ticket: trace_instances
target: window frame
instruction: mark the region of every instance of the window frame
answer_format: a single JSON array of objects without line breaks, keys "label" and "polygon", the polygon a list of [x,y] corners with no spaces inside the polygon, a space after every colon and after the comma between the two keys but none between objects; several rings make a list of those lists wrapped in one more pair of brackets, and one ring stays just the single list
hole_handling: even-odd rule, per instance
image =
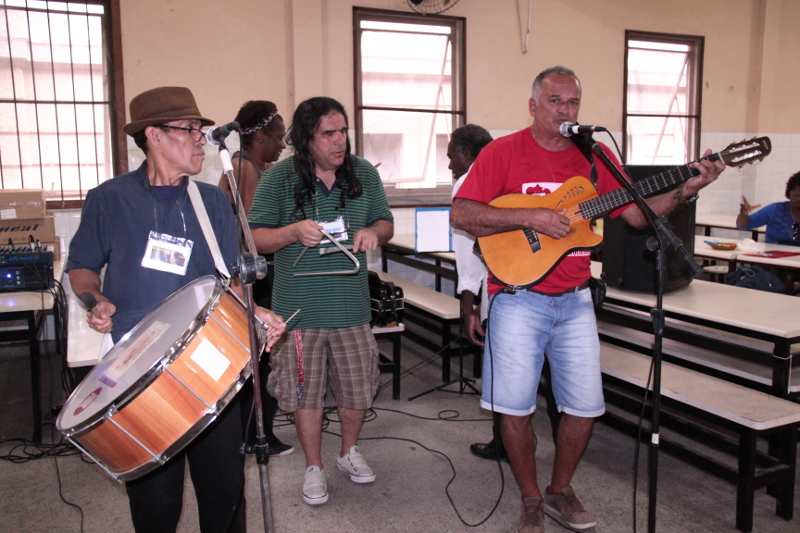
[{"label": "window frame", "polygon": [[[103,39],[106,44],[104,52],[107,63],[108,98],[107,102],[109,117],[109,142],[112,152],[110,157],[113,177],[128,172],[127,138],[122,132],[122,128],[126,121],[123,71],[120,8],[120,0],[63,0],[68,3],[103,6],[102,25]],[[47,210],[82,208],[84,199],[65,199],[62,190],[60,199],[54,198],[47,199]],[[27,6],[3,6],[4,10],[9,8],[28,12],[46,12],[50,10]],[[3,101],[14,105],[23,104],[39,103],[39,100],[13,98]],[[84,198],[87,191],[80,191]]]},{"label": "window frame", "polygon": [[[625,45],[623,70],[624,76],[623,82],[622,151],[623,162],[628,163],[628,121],[630,117],[638,117],[665,118],[674,117],[687,118],[694,121],[696,125],[695,129],[692,133],[691,145],[687,146],[690,161],[699,158],[701,145],[702,119],[702,91],[704,47],[704,37],[700,36],[632,30],[625,30]],[[687,100],[697,102],[694,106],[695,113],[674,114],[640,113],[628,113],[628,81],[629,73],[628,64],[630,48],[629,44],[631,40],[686,45],[690,47],[690,67],[688,73],[688,91]]]},{"label": "window frame", "polygon": [[[382,111],[442,114],[451,114],[453,130],[467,123],[466,46],[466,18],[441,15],[425,15],[388,10],[353,6],[354,95],[354,108],[355,154],[363,158],[364,144],[363,111]],[[408,107],[391,107],[363,105],[361,50],[361,20],[396,23],[427,25],[447,25],[451,27],[452,57],[452,110],[436,110]],[[396,190],[407,193],[407,189],[397,189],[394,183],[383,183],[388,192]],[[437,181],[437,186],[432,188],[409,189],[417,191],[435,191],[440,187]]]}]

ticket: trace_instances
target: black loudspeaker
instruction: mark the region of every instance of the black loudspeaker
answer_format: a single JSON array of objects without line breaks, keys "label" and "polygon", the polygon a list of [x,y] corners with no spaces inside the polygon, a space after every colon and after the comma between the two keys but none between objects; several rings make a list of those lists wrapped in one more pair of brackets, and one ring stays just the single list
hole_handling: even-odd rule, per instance
[{"label": "black loudspeaker", "polygon": [[[602,276],[608,285],[625,290],[655,294],[657,287],[656,252],[648,250],[646,244],[647,239],[656,234],[652,228],[636,229],[625,223],[620,216],[615,219],[604,217],[602,254],[603,265]],[[666,218],[676,236],[683,242],[684,247],[691,255],[694,249],[695,217],[695,203],[685,206],[679,206]],[[665,293],[688,286],[693,277],[692,269],[685,262],[681,254],[671,248],[667,252],[666,262]],[[634,182],[671,170],[677,167],[663,166],[632,166],[628,167]]]}]

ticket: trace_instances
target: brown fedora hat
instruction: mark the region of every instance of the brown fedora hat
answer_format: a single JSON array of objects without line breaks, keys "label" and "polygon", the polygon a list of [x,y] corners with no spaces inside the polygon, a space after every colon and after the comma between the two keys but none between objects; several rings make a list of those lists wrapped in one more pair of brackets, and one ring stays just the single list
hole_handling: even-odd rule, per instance
[{"label": "brown fedora hat", "polygon": [[185,120],[189,119],[200,120],[203,126],[215,125],[214,121],[201,116],[192,92],[188,88],[180,87],[159,87],[144,92],[133,98],[130,103],[130,110],[131,122],[123,127],[123,131],[131,136],[149,126],[154,126],[177,120]]}]

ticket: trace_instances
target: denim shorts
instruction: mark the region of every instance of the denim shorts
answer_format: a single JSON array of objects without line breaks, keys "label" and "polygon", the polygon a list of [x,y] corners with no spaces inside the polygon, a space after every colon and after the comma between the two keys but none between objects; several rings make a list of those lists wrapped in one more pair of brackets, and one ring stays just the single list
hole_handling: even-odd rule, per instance
[{"label": "denim shorts", "polygon": [[524,416],[535,412],[537,392],[545,355],[550,363],[553,392],[559,411],[582,417],[596,417],[605,413],[600,366],[598,333],[590,289],[586,289],[556,297],[548,296],[529,291],[519,291],[514,294],[498,293],[490,300],[488,337],[485,346],[481,406],[486,409],[517,416]]}]

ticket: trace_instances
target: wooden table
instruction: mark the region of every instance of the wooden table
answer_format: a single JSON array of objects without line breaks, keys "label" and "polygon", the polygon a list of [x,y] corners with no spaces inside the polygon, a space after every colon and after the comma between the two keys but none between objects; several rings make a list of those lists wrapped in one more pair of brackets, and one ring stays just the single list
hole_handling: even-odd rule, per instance
[{"label": "wooden table", "polygon": [[[769,392],[777,397],[788,398],[792,365],[791,345],[800,342],[800,298],[698,280],[694,280],[687,287],[665,294],[664,304],[667,320],[664,336],[694,345],[725,352],[731,355],[755,361],[772,368],[772,382]],[[766,342],[772,345],[772,353],[765,353],[733,341],[727,342],[692,333],[670,326],[670,321],[678,321]],[[609,286],[606,297],[606,303],[646,313],[656,304],[656,295],[625,291]],[[648,314],[642,314],[640,319],[613,317],[613,311],[604,308],[598,313],[598,317],[605,317],[634,329],[652,332],[652,324]],[[602,270],[602,263],[592,262],[592,270],[594,277],[599,277]]]},{"label": "wooden table", "polygon": [[[706,259],[729,263],[729,271],[735,270],[738,263],[756,264],[773,268],[796,271],[800,270],[800,255],[784,257],[773,257],[754,255],[757,251],[745,251],[738,247],[730,251],[715,250],[703,241],[695,241],[694,256]],[[800,254],[800,246],[783,245],[764,243],[759,243],[759,249],[764,252],[779,251]],[[721,242],[731,242],[741,245],[741,241],[735,240],[727,240]]]},{"label": "wooden table", "polygon": [[67,363],[69,367],[93,366],[98,362],[104,335],[89,327],[84,308],[74,294],[68,294],[68,331],[67,354]]},{"label": "wooden table", "polygon": [[[24,330],[13,330],[0,333],[0,341],[27,340],[29,345],[29,352],[31,375],[32,412],[34,429],[33,440],[41,443],[41,425],[42,417],[40,375],[40,355],[38,339],[40,329],[43,323],[47,311],[54,309],[55,301],[54,294],[49,291],[21,291],[15,292],[0,293],[0,321],[26,321],[26,326]],[[53,278],[60,282],[63,275],[66,258],[63,251],[61,257],[53,262]],[[60,321],[55,320],[56,338],[61,338]],[[62,243],[61,250],[65,249]]]},{"label": "wooden table", "polygon": [[[388,273],[387,262],[391,260],[423,271],[434,273],[435,277],[435,290],[441,293],[441,278],[448,279],[454,281],[454,291],[457,291],[457,274],[455,268],[455,252],[415,252],[415,236],[411,234],[395,235],[388,243],[382,245],[382,270]],[[443,263],[451,266],[452,268],[442,267]]]},{"label": "wooden table", "polygon": [[[737,261],[741,263],[756,264],[787,270],[800,270],[800,255],[796,255],[784,257],[772,257],[753,255],[749,255],[756,252],[746,252],[738,249]],[[796,246],[772,244],[764,244],[764,252],[776,251],[800,254],[800,246]]]},{"label": "wooden table", "polygon": [[[711,236],[711,228],[730,229],[740,231],[749,231],[736,228],[736,215],[698,215],[695,216],[695,226],[704,226],[704,236]],[[765,233],[766,229],[763,227],[751,230],[751,235],[753,240],[758,241],[759,235],[761,233]]]}]

